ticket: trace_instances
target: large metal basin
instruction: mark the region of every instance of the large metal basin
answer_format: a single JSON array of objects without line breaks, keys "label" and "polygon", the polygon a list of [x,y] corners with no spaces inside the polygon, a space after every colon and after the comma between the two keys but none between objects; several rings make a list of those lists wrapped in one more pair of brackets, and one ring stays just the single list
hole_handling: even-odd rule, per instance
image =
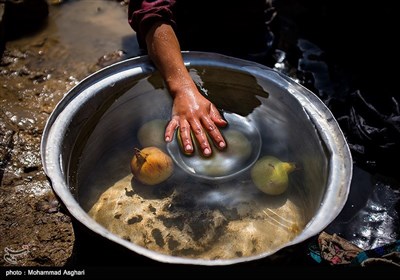
[{"label": "large metal basin", "polygon": [[[68,92],[53,111],[44,130],[41,146],[43,165],[55,192],[75,218],[94,232],[137,253],[161,262],[208,265],[225,265],[255,260],[269,256],[284,248],[301,242],[319,233],[337,217],[347,200],[352,174],[352,159],[345,139],[334,117],[324,104],[311,92],[284,75],[259,64],[212,53],[184,52],[184,60],[198,86],[220,109],[227,119],[232,121],[227,129],[239,128],[256,134],[247,138],[249,160],[236,163],[243,164],[214,177],[188,173],[177,148],[162,143],[164,150],[175,159],[175,172],[167,181],[155,186],[143,186],[132,177],[129,164],[134,148],[146,145],[138,140],[138,131],[145,124],[155,119],[166,122],[170,117],[172,102],[156,69],[146,56],[133,58],[105,68],[88,77]],[[296,162],[298,169],[290,174],[289,188],[282,195],[269,195],[262,192],[252,184],[249,171],[255,161],[264,155],[273,155],[284,161]],[[236,149],[231,157],[234,161],[241,154]],[[195,161],[197,167],[202,161]]]}]

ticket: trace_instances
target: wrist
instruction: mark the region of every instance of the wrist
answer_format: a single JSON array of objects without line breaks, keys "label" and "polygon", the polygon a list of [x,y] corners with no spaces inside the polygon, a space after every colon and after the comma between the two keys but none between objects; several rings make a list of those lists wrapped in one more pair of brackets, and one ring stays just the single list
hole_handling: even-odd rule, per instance
[{"label": "wrist", "polygon": [[172,77],[174,76],[171,76],[165,79],[168,90],[170,92],[171,96],[175,98],[176,95],[183,94],[193,94],[193,93],[198,91],[196,86],[190,76],[186,77],[178,75],[179,76]]}]

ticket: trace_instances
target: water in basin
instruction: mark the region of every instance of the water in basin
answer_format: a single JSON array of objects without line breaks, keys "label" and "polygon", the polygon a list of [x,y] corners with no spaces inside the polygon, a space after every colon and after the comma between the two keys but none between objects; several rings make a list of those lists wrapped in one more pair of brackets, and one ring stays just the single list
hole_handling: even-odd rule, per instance
[{"label": "water in basin", "polygon": [[[328,159],[316,129],[299,103],[284,89],[264,82],[251,74],[209,66],[205,67],[189,67],[193,78],[202,92],[215,103],[225,117],[233,122],[228,128],[243,130],[246,138],[247,125],[257,133],[258,141],[248,138],[251,161],[238,162],[244,166],[222,176],[225,180],[219,180],[221,176],[203,172],[191,174],[179,160],[183,158],[178,149],[169,147],[161,141],[161,148],[175,159],[175,173],[163,183],[153,186],[142,185],[131,174],[129,164],[134,152],[134,148],[142,145],[138,138],[138,131],[145,124],[153,120],[169,120],[172,101],[157,73],[140,79],[123,87],[114,86],[119,92],[103,106],[97,118],[92,121],[92,127],[85,132],[88,136],[82,143],[80,155],[72,177],[79,202],[91,217],[114,234],[145,248],[165,254],[180,257],[213,260],[253,256],[277,250],[296,237],[313,217],[323,194],[327,179]],[[301,168],[290,174],[289,187],[284,194],[276,196],[267,195],[254,186],[249,171],[255,161],[265,155],[273,155],[284,161],[296,162]],[[240,155],[239,151],[234,151],[233,160]],[[195,167],[202,164],[202,160],[195,160]],[[165,132],[161,128],[160,137]]]}]

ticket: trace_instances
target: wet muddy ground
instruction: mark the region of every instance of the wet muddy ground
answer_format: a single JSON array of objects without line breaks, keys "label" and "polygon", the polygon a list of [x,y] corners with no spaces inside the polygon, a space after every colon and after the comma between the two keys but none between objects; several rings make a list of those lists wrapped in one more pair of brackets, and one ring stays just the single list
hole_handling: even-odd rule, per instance
[{"label": "wet muddy ground", "polygon": [[[97,236],[75,221],[54,194],[42,168],[40,153],[40,141],[45,122],[59,100],[82,79],[95,71],[113,63],[139,54],[135,37],[126,20],[126,0],[89,0],[85,1],[63,0],[49,0],[49,15],[41,27],[26,34],[7,39],[0,67],[0,266],[105,266],[109,265],[140,266],[164,265],[134,254]],[[354,184],[356,192],[350,194],[351,200],[356,195],[362,195],[362,202],[351,201],[336,224],[330,230],[349,238],[353,237],[357,244],[366,248],[394,241],[399,238],[398,221],[399,181],[396,173],[383,157],[379,158],[376,154],[391,155],[391,150],[386,154],[377,149],[371,157],[360,152],[356,135],[347,130],[343,118],[341,124],[350,143],[356,166]],[[333,92],[351,91],[345,78],[347,71],[355,71],[352,67],[336,70],[334,82],[325,75],[325,56],[307,40],[299,40],[295,33],[283,30],[278,48],[285,50],[280,58],[278,51],[275,65],[279,70],[292,76],[318,94],[325,100],[331,100],[331,109],[337,109],[340,100],[328,97]],[[364,216],[355,214],[355,208],[361,209],[366,205],[373,208],[370,196],[359,187],[364,183],[368,192],[379,189],[380,205],[386,206],[386,219],[382,219],[380,226],[369,225],[378,232],[372,239],[357,230],[359,225],[369,228],[361,221],[352,226],[350,221],[354,218],[362,220]],[[309,258],[306,244],[301,244],[296,248],[285,249],[273,259],[265,260],[255,263],[265,265],[283,258],[280,263],[315,265]],[[279,1],[283,12],[291,7],[295,12],[292,21],[305,10],[310,9],[310,3],[297,6],[296,1]],[[302,35],[312,37],[317,31],[307,19],[302,25],[295,25],[290,21],[285,21],[285,28],[301,28],[311,31]],[[372,66],[382,65],[385,55],[381,53]],[[295,69],[288,64],[296,65],[300,56],[303,65]],[[312,13],[325,14],[325,9],[315,9]],[[375,32],[373,44],[382,39]],[[363,58],[356,57],[355,65],[359,65]],[[335,110],[336,115],[340,118],[340,110]],[[377,201],[372,195],[372,203]],[[344,61],[350,58],[341,56]],[[337,44],[339,50],[344,46]],[[384,199],[389,196],[393,201]],[[391,230],[385,235],[385,229]],[[321,46],[327,42],[320,41]]]},{"label": "wet muddy ground", "polygon": [[56,198],[42,168],[40,153],[40,144],[41,136],[46,120],[59,100],[75,85],[86,76],[101,68],[135,53],[128,53],[136,50],[134,34],[127,23],[126,16],[126,4],[122,1],[54,1],[49,3],[49,16],[40,27],[28,34],[22,34],[7,40],[0,67],[0,108],[0,180],[1,184],[0,195],[0,266],[61,266],[66,264],[71,257],[74,248],[75,236],[71,218]]}]

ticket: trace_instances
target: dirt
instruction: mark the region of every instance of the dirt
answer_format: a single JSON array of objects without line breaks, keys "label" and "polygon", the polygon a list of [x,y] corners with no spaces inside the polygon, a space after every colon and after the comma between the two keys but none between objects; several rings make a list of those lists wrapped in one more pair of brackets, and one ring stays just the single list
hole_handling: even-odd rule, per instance
[{"label": "dirt", "polygon": [[[234,181],[216,186],[192,181],[171,179],[153,189],[134,180],[131,174],[114,183],[104,191],[88,212],[91,217],[114,234],[150,250],[167,255],[194,259],[215,260],[234,259],[238,257],[248,257],[276,250],[296,237],[305,224],[304,220],[306,207],[299,198],[299,193],[293,192],[287,192],[283,197],[277,198],[260,195],[259,191],[245,183],[245,179]],[[95,193],[96,186],[104,186],[104,180],[96,180],[92,185],[86,186]],[[268,235],[264,233],[268,228]]]},{"label": "dirt", "polygon": [[[103,16],[108,10],[108,15],[119,15],[120,26],[124,24],[129,28],[124,15],[126,11],[126,1],[98,1],[82,4],[72,1],[49,1],[49,17],[43,27],[34,32],[7,41],[0,65],[0,217],[0,266],[64,266],[72,256],[75,240],[74,228],[70,216],[52,190],[50,183],[43,170],[40,152],[41,135],[47,119],[56,105],[67,92],[86,76],[101,68],[125,58],[128,52],[121,49],[110,49],[110,45],[104,44],[91,52],[91,56],[85,54],[88,49],[77,50],[78,39],[72,37],[70,45],[57,34],[62,27],[56,20],[62,9],[67,13],[80,5],[99,17]],[[112,11],[117,6],[120,10]]]}]

